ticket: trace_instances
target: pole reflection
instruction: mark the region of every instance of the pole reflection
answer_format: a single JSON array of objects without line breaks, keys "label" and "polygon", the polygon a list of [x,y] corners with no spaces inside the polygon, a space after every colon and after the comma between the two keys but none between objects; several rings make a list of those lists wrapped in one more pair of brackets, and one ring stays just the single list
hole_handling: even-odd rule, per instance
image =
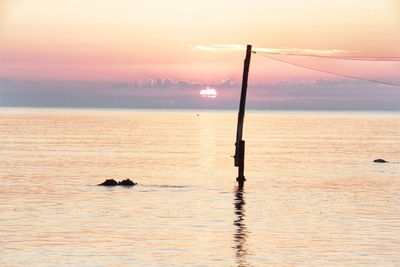
[{"label": "pole reflection", "polygon": [[236,261],[238,267],[246,267],[250,266],[247,261],[248,251],[246,241],[248,237],[248,231],[245,222],[245,210],[244,208],[245,202],[243,197],[244,193],[244,189],[236,189],[235,192],[234,207],[235,205],[235,216],[234,225],[236,226],[236,230],[234,234],[234,239],[235,243],[234,246],[236,254]]}]

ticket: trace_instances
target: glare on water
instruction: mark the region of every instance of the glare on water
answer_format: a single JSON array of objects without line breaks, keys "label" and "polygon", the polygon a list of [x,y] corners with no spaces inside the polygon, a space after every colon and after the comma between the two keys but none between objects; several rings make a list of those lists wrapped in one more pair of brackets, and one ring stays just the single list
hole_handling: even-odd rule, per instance
[{"label": "glare on water", "polygon": [[[235,190],[236,170],[233,165],[234,141],[237,116],[235,112],[183,111],[12,109],[0,109],[0,266],[284,266],[397,266],[400,261],[400,136],[400,113],[252,112],[246,114],[244,138],[246,142],[246,182],[244,191]],[[140,184],[132,188],[107,188],[95,186],[107,178],[124,179],[128,177]],[[387,164],[371,163],[375,158],[383,158],[391,162]]]}]

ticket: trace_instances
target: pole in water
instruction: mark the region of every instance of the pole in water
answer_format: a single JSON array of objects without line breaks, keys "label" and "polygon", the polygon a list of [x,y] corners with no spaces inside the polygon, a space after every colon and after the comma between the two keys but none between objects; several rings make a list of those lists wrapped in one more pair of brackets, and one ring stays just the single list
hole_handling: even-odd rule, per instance
[{"label": "pole in water", "polygon": [[243,128],[245,109],[247,89],[249,69],[250,63],[252,46],[247,44],[246,56],[244,62],[243,76],[242,80],[242,84],[238,117],[237,130],[235,148],[235,154],[234,158],[235,162],[234,164],[238,169],[238,177],[235,179],[237,180],[239,189],[243,189],[244,183],[246,180],[244,176],[244,170],[245,148],[245,142],[242,138],[243,132]]}]

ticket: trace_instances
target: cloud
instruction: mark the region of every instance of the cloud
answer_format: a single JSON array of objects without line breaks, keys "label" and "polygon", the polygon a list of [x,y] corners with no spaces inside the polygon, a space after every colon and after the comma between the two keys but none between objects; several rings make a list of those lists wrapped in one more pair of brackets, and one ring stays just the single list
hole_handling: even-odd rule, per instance
[{"label": "cloud", "polygon": [[226,80],[222,80],[220,84],[217,84],[218,88],[230,88],[237,87],[238,85],[238,83],[234,81],[232,81],[229,79],[224,79]]},{"label": "cloud", "polygon": [[[0,79],[0,106],[92,107],[109,108],[152,108],[217,109],[237,109],[240,95],[240,84],[234,81],[226,80],[213,84],[207,84],[188,81],[178,81],[166,78],[159,78],[154,80],[123,82],[105,82],[55,81],[41,80],[35,81],[5,79]],[[266,84],[249,84],[247,96],[247,105],[248,109],[319,110],[400,110],[400,91],[398,87],[373,84],[368,82],[344,80],[340,81],[334,80],[321,80],[314,82],[285,82]],[[200,90],[208,87],[215,89],[219,94],[213,99],[200,97]]]},{"label": "cloud", "polygon": [[[328,55],[333,55],[342,54],[348,52],[356,52],[354,51],[349,51],[337,49],[323,49],[301,48],[286,47],[280,48],[253,47],[252,51],[258,52],[262,52],[280,54],[305,54]],[[209,52],[213,52],[242,51],[246,50],[246,46],[237,44],[217,44],[213,45],[195,45],[194,48],[203,51]]]},{"label": "cloud", "polygon": [[71,107],[94,107],[117,108],[227,108],[231,107],[229,94],[225,94],[225,98],[216,98],[214,102],[209,103],[201,99],[199,91],[207,86],[229,90],[231,86],[235,86],[235,83],[228,80],[224,80],[216,84],[203,84],[194,82],[164,78],[152,79],[141,81],[122,82],[70,81],[30,80],[13,80],[5,78],[0,79],[0,106]]},{"label": "cloud", "polygon": [[373,84],[365,81],[355,81],[343,80],[339,81],[319,80],[319,81],[307,83],[295,83],[283,82],[274,84],[258,85],[249,87],[248,91],[250,107],[261,109],[298,109],[313,110],[317,109],[328,110],[400,110],[400,91],[398,87]]},{"label": "cloud", "polygon": [[253,51],[258,52],[262,52],[280,54],[300,54],[298,55],[305,54],[326,55],[330,55],[341,54],[346,52],[348,51],[336,49],[312,49],[296,48],[292,48],[288,47],[290,48],[257,48],[253,49]]},{"label": "cloud", "polygon": [[204,85],[195,82],[191,82],[183,80],[178,80],[176,81],[172,79],[166,78],[159,78],[154,80],[150,79],[141,83],[137,83],[138,88],[139,87],[146,88],[159,88],[157,89],[164,88],[174,88],[189,89],[198,88]]},{"label": "cloud", "polygon": [[228,51],[239,51],[246,50],[246,46],[245,45],[231,44],[218,44],[216,45],[195,45],[194,48],[199,50],[211,52]]}]

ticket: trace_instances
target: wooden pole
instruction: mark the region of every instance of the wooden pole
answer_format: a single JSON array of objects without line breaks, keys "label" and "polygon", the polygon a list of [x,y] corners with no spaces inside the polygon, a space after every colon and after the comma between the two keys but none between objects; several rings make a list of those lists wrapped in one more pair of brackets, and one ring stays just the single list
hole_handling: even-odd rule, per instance
[{"label": "wooden pole", "polygon": [[242,138],[243,134],[243,127],[245,111],[246,97],[247,92],[248,76],[250,63],[252,46],[247,44],[246,56],[244,61],[244,65],[242,83],[240,102],[238,117],[237,130],[235,148],[235,154],[234,158],[235,162],[234,166],[238,167],[238,177],[235,179],[237,180],[239,189],[243,189],[244,183],[246,180],[244,176],[244,170],[245,148],[245,142]]}]

